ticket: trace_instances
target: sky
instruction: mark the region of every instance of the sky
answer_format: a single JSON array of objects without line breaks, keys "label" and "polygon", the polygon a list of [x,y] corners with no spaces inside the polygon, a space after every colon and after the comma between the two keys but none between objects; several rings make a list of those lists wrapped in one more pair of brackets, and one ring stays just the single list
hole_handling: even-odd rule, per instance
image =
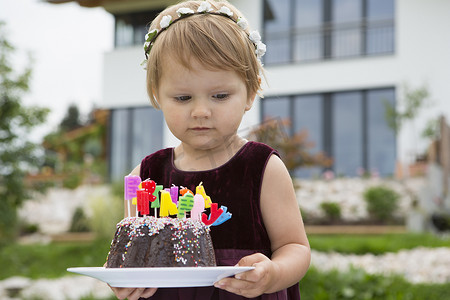
[{"label": "sky", "polygon": [[0,20],[6,23],[5,29],[7,38],[16,49],[13,59],[13,64],[18,72],[28,64],[28,54],[32,55],[33,61],[32,65],[33,73],[30,86],[30,91],[23,99],[25,105],[36,105],[49,108],[51,112],[45,125],[39,128],[35,137],[38,139],[55,128],[63,118],[70,104],[77,104],[82,114],[86,114],[101,102],[102,73],[103,53],[113,50],[114,18],[102,8],[87,8],[81,7],[76,3],[56,4],[50,4],[42,0],[0,0]]}]

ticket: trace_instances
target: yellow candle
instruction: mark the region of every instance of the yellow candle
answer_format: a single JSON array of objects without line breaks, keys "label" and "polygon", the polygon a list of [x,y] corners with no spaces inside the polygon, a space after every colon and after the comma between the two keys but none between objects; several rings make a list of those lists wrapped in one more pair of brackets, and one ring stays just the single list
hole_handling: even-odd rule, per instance
[{"label": "yellow candle", "polygon": [[206,195],[206,193],[204,187],[201,182],[196,188],[196,194],[198,194],[202,195],[205,200],[205,208],[210,208],[212,202],[210,197]]},{"label": "yellow candle", "polygon": [[170,215],[175,215],[179,212],[178,211],[176,204],[172,202],[171,197],[169,192],[162,190],[161,191],[161,196],[160,213],[160,217],[166,217]]}]

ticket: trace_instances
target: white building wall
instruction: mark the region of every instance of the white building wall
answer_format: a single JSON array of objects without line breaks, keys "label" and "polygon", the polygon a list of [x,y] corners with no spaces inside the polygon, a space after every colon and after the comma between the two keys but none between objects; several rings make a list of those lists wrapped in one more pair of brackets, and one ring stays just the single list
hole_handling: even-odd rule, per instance
[{"label": "white building wall", "polygon": [[412,88],[416,88],[425,85],[427,86],[434,104],[420,115],[416,122],[407,124],[402,131],[398,140],[400,158],[404,161],[409,161],[415,153],[423,151],[426,146],[426,141],[420,139],[420,133],[429,119],[443,114],[450,117],[450,37],[449,33],[450,23],[450,0],[433,0],[429,1],[415,0],[397,0],[397,16],[396,20],[397,32],[397,45],[396,50],[399,63],[398,76],[398,99],[402,99],[403,95],[402,85],[406,83]]},{"label": "white building wall", "polygon": [[[450,0],[396,0],[396,16],[395,20],[396,32],[395,53],[391,55],[375,56],[268,67],[266,73],[268,84],[264,86],[264,96],[287,95],[385,87],[396,87],[399,107],[403,96],[403,85],[407,84],[413,89],[426,85],[435,104],[421,115],[413,124],[406,124],[398,136],[397,149],[398,160],[405,162],[411,160],[412,154],[422,151],[425,147],[425,142],[420,140],[420,132],[428,119],[443,114],[450,118],[450,36],[447,31],[450,26]],[[142,47],[121,48],[105,54],[104,66],[103,103],[106,108],[150,105],[145,88],[145,72],[140,65],[144,57]],[[263,0],[233,0],[232,3],[242,11],[254,29],[262,30]],[[245,115],[241,128],[244,130],[258,124],[260,115],[258,100],[256,100],[253,109]],[[171,147],[178,142],[166,128],[164,144]]]}]

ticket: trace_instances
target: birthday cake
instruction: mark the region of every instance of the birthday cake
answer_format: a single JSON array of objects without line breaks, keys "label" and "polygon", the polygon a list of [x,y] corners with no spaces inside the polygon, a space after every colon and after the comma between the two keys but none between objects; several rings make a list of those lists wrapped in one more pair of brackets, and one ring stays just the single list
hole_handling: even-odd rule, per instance
[{"label": "birthday cake", "polygon": [[[125,208],[130,216],[135,208],[136,216],[126,218],[117,224],[117,229],[108,254],[106,268],[155,267],[195,267],[216,266],[214,251],[210,235],[210,226],[218,226],[232,217],[225,206],[218,208],[218,204],[212,202],[201,183],[197,186],[195,195],[191,190],[183,187],[179,188],[175,186],[165,189],[151,180],[141,182],[139,176],[126,176],[125,181]],[[154,216],[150,215],[151,208],[154,208]]]},{"label": "birthday cake", "polygon": [[216,266],[214,251],[211,239],[209,233],[209,228],[200,221],[189,219],[182,219],[166,217],[162,218],[156,218],[152,216],[144,217],[132,217],[126,218],[118,224],[115,236],[112,242],[106,265],[107,268],[136,267],[193,267]]}]

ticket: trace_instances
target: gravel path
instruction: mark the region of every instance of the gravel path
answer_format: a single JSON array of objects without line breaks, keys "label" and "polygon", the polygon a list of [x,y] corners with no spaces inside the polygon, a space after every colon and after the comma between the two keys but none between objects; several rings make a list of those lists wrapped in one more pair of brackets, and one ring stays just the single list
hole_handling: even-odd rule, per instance
[{"label": "gravel path", "polygon": [[450,283],[450,248],[440,247],[442,248],[419,248],[421,247],[410,250],[403,250],[396,253],[388,253],[381,255],[366,254],[364,255],[346,255],[338,253],[325,253],[312,250],[312,265],[320,270],[327,271],[332,269],[336,269],[340,271],[348,271],[351,266],[365,270],[368,274],[380,274],[384,275],[395,274],[399,274],[412,283]]}]

